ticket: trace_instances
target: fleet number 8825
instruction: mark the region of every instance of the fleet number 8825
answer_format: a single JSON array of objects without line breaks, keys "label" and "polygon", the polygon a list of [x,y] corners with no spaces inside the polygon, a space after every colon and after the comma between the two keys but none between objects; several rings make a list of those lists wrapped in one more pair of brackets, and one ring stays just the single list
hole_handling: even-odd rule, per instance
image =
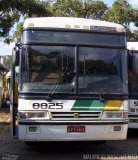
[{"label": "fleet number 8825", "polygon": [[63,109],[63,103],[33,103],[33,109]]}]

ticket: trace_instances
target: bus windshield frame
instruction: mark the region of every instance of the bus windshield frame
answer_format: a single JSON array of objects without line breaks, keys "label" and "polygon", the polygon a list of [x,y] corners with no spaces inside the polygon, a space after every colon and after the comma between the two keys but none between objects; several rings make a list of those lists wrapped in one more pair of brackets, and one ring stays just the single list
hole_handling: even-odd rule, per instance
[{"label": "bus windshield frame", "polygon": [[[51,91],[52,87],[58,83],[59,79],[62,79],[55,93],[56,94],[98,94],[100,91],[103,94],[117,94],[122,95],[127,94],[126,75],[124,64],[124,59],[126,59],[126,54],[125,37],[124,33],[120,34],[102,33],[93,33],[87,32],[90,34],[95,35],[95,37],[100,35],[105,36],[103,42],[98,44],[97,43],[98,40],[94,42],[94,41],[87,42],[79,41],[80,37],[76,40],[68,42],[62,40],[57,42],[57,40],[53,41],[41,41],[37,41],[27,36],[27,32],[24,31],[25,35],[23,34],[22,40],[21,53],[21,60],[20,64],[21,68],[20,82],[20,86],[19,91],[22,93],[45,93],[47,94]],[[43,83],[39,83],[39,81],[34,81],[36,74],[32,74],[32,69],[40,73],[39,68],[49,68],[48,67],[54,68],[52,72],[48,71],[47,72],[47,81],[43,81]],[[116,45],[114,40],[112,45],[112,42],[105,43],[109,35],[116,36],[116,35],[120,37],[120,42],[118,45],[118,39]],[[38,65],[40,59],[45,62],[44,67]],[[81,32],[73,31],[73,33],[78,34],[85,35],[86,31]],[[100,64],[96,69],[92,69],[97,63],[102,64],[100,69]],[[62,31],[57,31],[63,34],[64,33],[72,34],[72,32]],[[90,65],[89,56],[93,55],[90,60],[92,65],[90,69]],[[37,75],[38,79],[42,76]],[[114,87],[109,88],[112,84]],[[98,54],[100,58],[96,58]],[[34,68],[37,64],[38,68]],[[53,73],[54,77],[50,77]],[[119,57],[119,62],[116,61]],[[94,86],[99,86],[95,89]],[[44,58],[45,54],[48,56]],[[92,86],[93,90],[89,88]],[[44,73],[47,71],[44,69]],[[106,83],[110,81],[110,84]],[[101,54],[102,50],[104,53]],[[101,86],[107,84],[103,87]],[[108,70],[106,73],[106,69]],[[118,89],[118,91],[114,91]],[[33,60],[38,59],[35,61]],[[102,83],[99,82],[102,81]]]}]

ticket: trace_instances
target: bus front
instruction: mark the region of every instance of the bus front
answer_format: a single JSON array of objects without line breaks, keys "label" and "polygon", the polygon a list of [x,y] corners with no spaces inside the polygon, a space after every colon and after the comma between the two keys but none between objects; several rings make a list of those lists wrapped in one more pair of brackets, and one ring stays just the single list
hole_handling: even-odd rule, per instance
[{"label": "bus front", "polygon": [[128,123],[128,107],[126,95],[127,95],[127,70],[126,64],[127,60],[126,45],[126,38],[124,28],[119,25],[119,29],[112,24],[100,21],[95,21],[86,19],[68,18],[32,18],[25,22],[22,38],[20,53],[20,70],[18,110],[18,136],[21,141],[55,141],[100,140],[119,140],[126,139]]},{"label": "bus front", "polygon": [[129,104],[128,102],[129,106],[129,124],[128,126],[129,128],[138,129],[138,42],[127,42],[128,52],[129,50],[128,55],[128,83],[129,99]]}]

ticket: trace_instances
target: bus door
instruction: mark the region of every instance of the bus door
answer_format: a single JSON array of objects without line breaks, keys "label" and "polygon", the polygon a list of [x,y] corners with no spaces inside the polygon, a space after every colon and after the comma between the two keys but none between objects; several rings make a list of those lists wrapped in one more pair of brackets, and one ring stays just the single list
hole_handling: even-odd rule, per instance
[{"label": "bus door", "polygon": [[15,47],[14,49],[13,47],[12,58],[12,62],[11,77],[10,93],[10,107],[11,123],[11,131],[13,136],[17,136],[18,134],[18,120],[17,115],[18,117],[17,113],[18,115],[18,75],[19,75],[17,70],[19,70],[19,48]]}]

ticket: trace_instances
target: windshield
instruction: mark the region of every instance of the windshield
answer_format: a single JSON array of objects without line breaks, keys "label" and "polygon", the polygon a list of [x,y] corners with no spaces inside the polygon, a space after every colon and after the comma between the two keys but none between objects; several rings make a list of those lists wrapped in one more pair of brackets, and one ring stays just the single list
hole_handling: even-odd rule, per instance
[{"label": "windshield", "polygon": [[138,52],[134,52],[130,54],[129,53],[128,59],[129,57],[128,64],[128,74],[129,88],[129,94],[134,94],[138,95]]},{"label": "windshield", "polygon": [[[111,93],[119,94],[123,93],[123,84],[122,61],[124,58],[124,51],[120,49],[97,48],[93,47],[78,47],[77,56],[76,55],[76,48],[67,46],[44,46],[31,45],[22,47],[22,61],[21,68],[22,72],[21,77],[22,91],[25,92],[50,92],[53,86],[59,82],[59,79],[61,79],[60,83],[55,93],[75,93],[76,89],[76,83],[78,83],[78,93],[96,93],[102,90],[102,92],[110,94]],[[78,77],[76,81],[76,68],[78,68]]]},{"label": "windshield", "polygon": [[79,92],[92,92],[101,91],[105,93],[121,93],[123,92],[123,88],[122,69],[122,62],[123,54],[121,50],[117,49],[98,48],[84,47],[80,47],[79,50]]},{"label": "windshield", "polygon": [[75,68],[74,70],[75,64],[75,58],[74,49],[73,47],[59,46],[35,46],[31,45],[33,46],[24,47],[24,51],[25,55],[23,57],[22,69],[23,73],[22,75],[23,89],[26,93],[27,92],[32,90],[38,92],[47,92],[51,90],[54,84],[58,83],[59,79],[63,78],[62,79],[57,91],[60,92],[74,92],[75,87],[74,78]]}]

